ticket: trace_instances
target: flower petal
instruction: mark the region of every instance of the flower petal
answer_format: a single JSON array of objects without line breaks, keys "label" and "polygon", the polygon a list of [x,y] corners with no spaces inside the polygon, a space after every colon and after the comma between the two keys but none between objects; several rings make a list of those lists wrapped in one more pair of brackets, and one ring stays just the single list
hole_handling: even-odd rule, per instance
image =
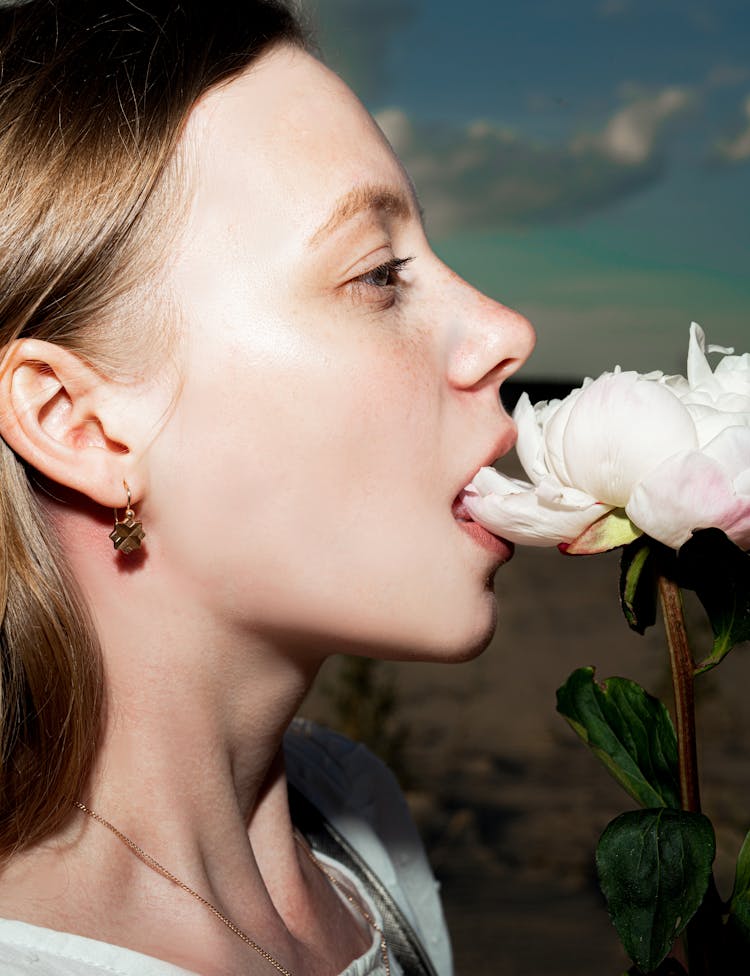
[{"label": "flower petal", "polygon": [[[495,534],[515,543],[537,546],[551,546],[576,539],[589,525],[610,510],[579,492],[557,485],[558,504],[553,504],[540,497],[533,485],[526,486],[514,479],[508,478],[493,469],[483,468],[466,489],[463,502],[473,519]],[[549,493],[551,479],[547,479],[546,488]]]},{"label": "flower petal", "polygon": [[[743,425],[750,428],[750,404],[732,412],[709,405],[687,401],[683,401],[695,424],[697,432],[699,447],[709,443],[725,429],[729,427]],[[725,396],[721,405],[723,407],[727,399]]]},{"label": "flower petal", "polygon": [[662,383],[642,379],[635,371],[602,375],[584,390],[572,406],[564,434],[563,449],[569,482],[611,507],[625,507],[634,486],[649,472],[678,451],[696,449],[698,441],[692,418],[673,391]]},{"label": "flower petal", "polygon": [[541,427],[538,418],[547,404],[543,403],[532,406],[528,394],[524,392],[519,399],[513,413],[513,418],[518,430],[518,437],[516,445],[516,452],[527,475],[534,484],[538,483],[548,473],[545,458]]},{"label": "flower petal", "polygon": [[547,415],[543,428],[544,445],[547,467],[563,484],[570,485],[574,483],[571,479],[567,469],[564,451],[564,437],[569,417],[577,400],[583,392],[583,388],[575,389],[560,402],[555,412]]},{"label": "flower petal", "polygon": [[713,392],[716,386],[711,368],[705,354],[705,332],[698,323],[692,322],[690,328],[689,346],[687,360],[687,378],[691,388],[703,388]]},{"label": "flower petal", "polygon": [[750,471],[750,426],[735,426],[726,428],[720,433],[702,449],[702,453],[719,463],[730,479],[734,481],[738,476]]},{"label": "flower petal", "polygon": [[676,550],[687,541],[695,529],[714,527],[721,529],[742,549],[750,549],[750,495],[737,492],[728,473],[719,461],[696,451],[686,451],[668,459],[635,488],[625,510],[630,519],[647,534]]},{"label": "flower petal", "polygon": [[709,395],[712,401],[718,403],[729,394],[738,395],[744,399],[746,405],[742,407],[733,407],[728,409],[750,409],[750,354],[732,356],[733,349],[712,344],[708,346],[708,352],[721,352],[727,354],[719,361],[713,373],[706,358],[705,333],[694,321],[691,325],[687,367],[687,376],[690,387],[695,391],[703,392]]},{"label": "flower petal", "polygon": [[554,507],[572,511],[580,511],[588,508],[596,501],[590,495],[578,489],[562,485],[554,476],[549,475],[536,486],[536,492],[541,502]]},{"label": "flower petal", "polygon": [[743,396],[746,400],[750,399],[750,352],[737,356],[727,356],[719,361],[713,375],[724,392]]},{"label": "flower petal", "polygon": [[486,495],[514,493],[532,489],[533,485],[523,480],[510,477],[498,471],[494,467],[486,466],[480,469],[466,488],[466,492],[482,497]]}]

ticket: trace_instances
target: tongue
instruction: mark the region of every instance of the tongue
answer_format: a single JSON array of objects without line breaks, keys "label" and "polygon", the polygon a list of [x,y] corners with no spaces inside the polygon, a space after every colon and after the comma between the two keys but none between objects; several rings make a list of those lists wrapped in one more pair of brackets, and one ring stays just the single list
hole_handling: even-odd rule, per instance
[{"label": "tongue", "polygon": [[452,509],[453,518],[469,521],[473,521],[471,514],[464,504],[463,500],[465,496],[465,492],[462,490],[453,502]]}]

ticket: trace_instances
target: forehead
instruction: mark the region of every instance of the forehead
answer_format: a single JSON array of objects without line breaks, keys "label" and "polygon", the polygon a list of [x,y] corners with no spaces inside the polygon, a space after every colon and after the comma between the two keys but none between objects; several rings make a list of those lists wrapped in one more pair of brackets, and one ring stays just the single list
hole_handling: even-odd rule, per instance
[{"label": "forehead", "polygon": [[193,111],[185,135],[195,183],[193,217],[198,220],[242,222],[251,237],[262,238],[267,246],[287,240],[291,231],[309,243],[344,194],[356,195],[358,188],[376,185],[408,197],[412,193],[407,178],[379,129],[349,88],[332,72],[306,52],[286,46],[274,49],[246,72],[206,96]]}]

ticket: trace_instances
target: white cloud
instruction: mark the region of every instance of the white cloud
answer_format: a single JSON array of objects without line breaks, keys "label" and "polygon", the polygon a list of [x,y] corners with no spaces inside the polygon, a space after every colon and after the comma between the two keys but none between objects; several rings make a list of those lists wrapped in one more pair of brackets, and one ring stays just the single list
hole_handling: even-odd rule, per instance
[{"label": "white cloud", "polygon": [[691,100],[688,91],[670,87],[647,98],[643,95],[616,112],[598,133],[577,137],[556,145],[544,145],[483,119],[462,127],[414,122],[402,109],[390,108],[378,114],[377,120],[410,173],[425,206],[431,232],[440,235],[463,229],[492,229],[568,220],[599,210],[657,180],[663,171],[659,139],[668,120],[685,109]]},{"label": "white cloud", "polygon": [[665,122],[684,111],[691,104],[692,96],[686,88],[668,87],[654,94],[640,96],[614,114],[600,134],[593,137],[585,137],[577,141],[578,147],[598,146],[603,153],[620,162],[636,164],[643,163],[653,154],[657,140],[662,133]]}]

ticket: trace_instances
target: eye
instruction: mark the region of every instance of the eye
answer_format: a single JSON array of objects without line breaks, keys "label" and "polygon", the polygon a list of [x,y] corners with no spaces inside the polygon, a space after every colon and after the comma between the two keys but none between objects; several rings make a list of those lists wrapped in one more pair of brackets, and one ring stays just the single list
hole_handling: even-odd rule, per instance
[{"label": "eye", "polygon": [[396,287],[400,281],[400,272],[413,260],[412,256],[405,258],[393,258],[381,264],[356,278],[352,283],[356,285],[363,285],[381,289]]}]

